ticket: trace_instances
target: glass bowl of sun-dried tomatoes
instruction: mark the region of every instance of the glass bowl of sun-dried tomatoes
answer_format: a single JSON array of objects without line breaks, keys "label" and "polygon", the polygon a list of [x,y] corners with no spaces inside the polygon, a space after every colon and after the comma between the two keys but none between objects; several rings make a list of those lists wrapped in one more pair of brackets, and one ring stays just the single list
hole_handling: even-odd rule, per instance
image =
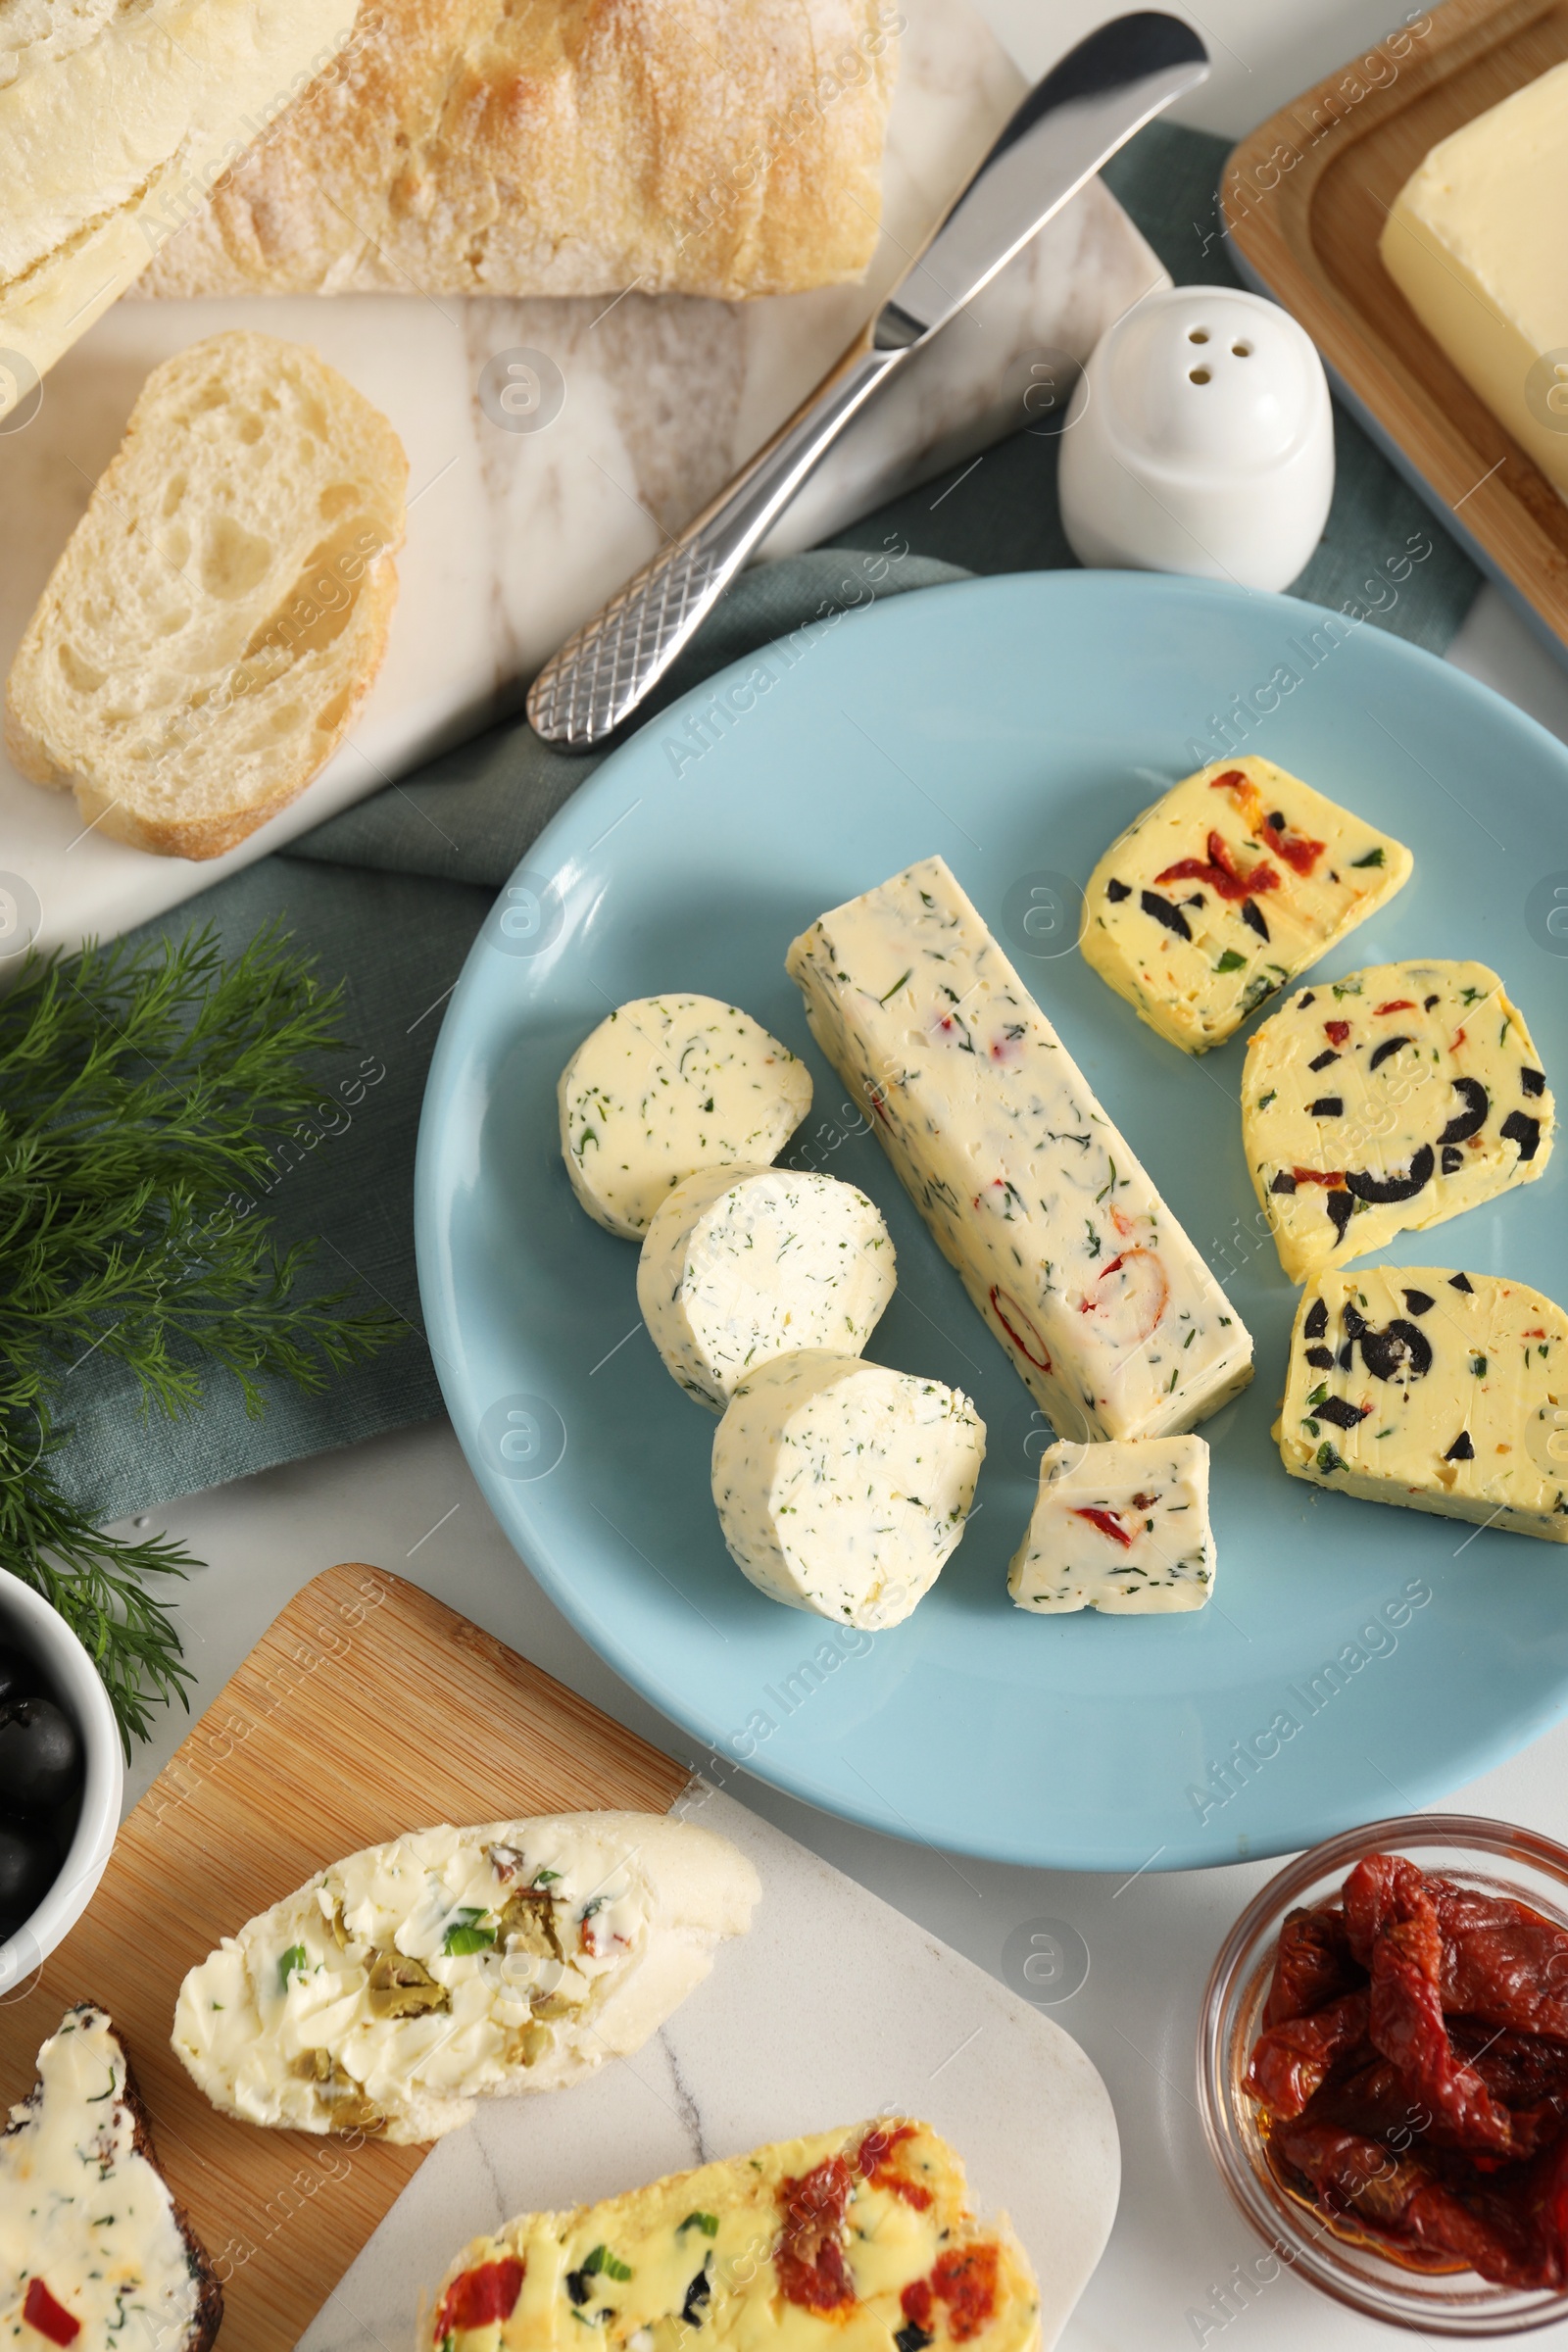
[{"label": "glass bowl of sun-dried tomatoes", "polygon": [[1288,2270],[1368,2316],[1431,2334],[1479,2337],[1523,2332],[1568,2319],[1568,1850],[1530,1831],[1466,1816],[1417,1815],[1376,1823],[1322,1843],[1270,1881],[1237,1922],[1214,1965],[1204,2001],[1199,2047],[1200,2093],[1206,2136],[1231,2194],[1269,2247],[1237,2290],[1248,2305]]}]

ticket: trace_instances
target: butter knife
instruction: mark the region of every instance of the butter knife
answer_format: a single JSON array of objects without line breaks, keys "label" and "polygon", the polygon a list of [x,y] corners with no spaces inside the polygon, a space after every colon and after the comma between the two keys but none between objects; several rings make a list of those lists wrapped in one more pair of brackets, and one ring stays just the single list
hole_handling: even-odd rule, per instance
[{"label": "butter knife", "polygon": [[604,741],[646,698],[846,424],[902,365],[942,330],[1140,127],[1207,76],[1209,59],[1195,30],[1169,14],[1143,10],[1110,20],[1068,52],[1026,96],[919,256],[813,393],[716,498],[551,658],[528,691],[527,713],[539,736],[567,750],[585,751]]}]

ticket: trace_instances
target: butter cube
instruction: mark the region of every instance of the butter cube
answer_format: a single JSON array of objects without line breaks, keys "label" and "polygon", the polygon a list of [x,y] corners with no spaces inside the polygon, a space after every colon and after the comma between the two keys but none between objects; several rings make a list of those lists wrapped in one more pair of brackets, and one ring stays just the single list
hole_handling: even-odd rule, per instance
[{"label": "butter cube", "polygon": [[1563,496],[1568,499],[1568,66],[1565,61],[1435,145],[1396,198],[1379,241],[1383,264],[1434,340]]}]

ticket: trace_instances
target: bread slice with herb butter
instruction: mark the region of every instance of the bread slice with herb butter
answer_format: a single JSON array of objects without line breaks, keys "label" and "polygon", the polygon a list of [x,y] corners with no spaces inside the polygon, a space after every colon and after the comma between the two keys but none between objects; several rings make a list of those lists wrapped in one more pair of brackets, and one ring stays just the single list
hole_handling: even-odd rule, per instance
[{"label": "bread slice with herb butter", "polygon": [[776,2346],[780,2352],[941,2352],[958,2343],[978,2352],[1033,2352],[1040,2340],[1039,2290],[1026,2255],[1004,2216],[987,2224],[972,2214],[961,2159],[925,2123],[879,2120],[774,2143],[576,2210],[524,2215],[467,2245],[443,2279],[423,2340],[436,2352],[571,2352],[588,2340],[611,2352],[675,2352],[695,2339],[708,2352]]},{"label": "bread slice with herb butter", "polygon": [[174,2051],[215,2107],[258,2125],[324,2132],[359,2131],[398,2142],[430,2141],[471,2119],[478,2097],[567,2086],[610,2057],[633,2053],[709,1973],[718,1943],[747,1930],[760,1888],[751,1862],[710,1830],[652,1814],[603,1811],[418,1831],[345,1858],[244,1927],[185,1977],[176,2002]]},{"label": "bread slice with herb butter", "polygon": [[86,2002],[71,2009],[37,2055],[37,2082],[27,2098],[14,2106],[0,2141],[0,2322],[23,2348],[45,2342],[85,2352],[155,2345],[162,2352],[208,2352],[222,2319],[222,2296],[216,2270],[161,2174],[147,2116],[122,2043],[104,2010]]}]

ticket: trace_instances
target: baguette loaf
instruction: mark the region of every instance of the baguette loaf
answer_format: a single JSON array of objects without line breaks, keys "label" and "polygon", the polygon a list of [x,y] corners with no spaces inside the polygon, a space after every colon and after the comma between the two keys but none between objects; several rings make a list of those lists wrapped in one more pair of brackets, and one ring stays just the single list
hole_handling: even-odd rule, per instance
[{"label": "baguette loaf", "polygon": [[70,2010],[38,2054],[38,2079],[30,2095],[13,2107],[0,2140],[0,2305],[24,2346],[74,2343],[76,2352],[108,2352],[111,2346],[139,2343],[170,2352],[209,2352],[222,2318],[222,2293],[215,2268],[162,2176],[147,2115],[122,2042],[105,2011],[85,2002]]},{"label": "baguette loaf", "polygon": [[863,274],[878,238],[881,153],[894,71],[894,0],[368,0],[341,69],[309,88],[160,253],[140,290],[170,296],[279,292],[419,291],[431,294],[593,295],[635,287],[734,299],[855,279]]},{"label": "baguette loaf", "polygon": [[193,346],[152,371],[137,402],[122,442],[61,557],[19,647],[6,686],[6,749],[20,771],[41,785],[74,788],[85,823],[139,848],[199,860],[223,854],[297,796],[339,745],[381,662],[397,587],[394,557],[403,537],[407,461],[396,433],[370,403],[310,350],[251,332],[228,332]]},{"label": "baguette loaf", "polygon": [[[0,352],[18,355],[41,375],[145,268],[163,236],[199,207],[217,176],[295,96],[329,74],[354,21],[354,0],[163,0],[151,7],[124,0],[0,1]],[[13,360],[7,370],[22,394],[31,387]]]}]

